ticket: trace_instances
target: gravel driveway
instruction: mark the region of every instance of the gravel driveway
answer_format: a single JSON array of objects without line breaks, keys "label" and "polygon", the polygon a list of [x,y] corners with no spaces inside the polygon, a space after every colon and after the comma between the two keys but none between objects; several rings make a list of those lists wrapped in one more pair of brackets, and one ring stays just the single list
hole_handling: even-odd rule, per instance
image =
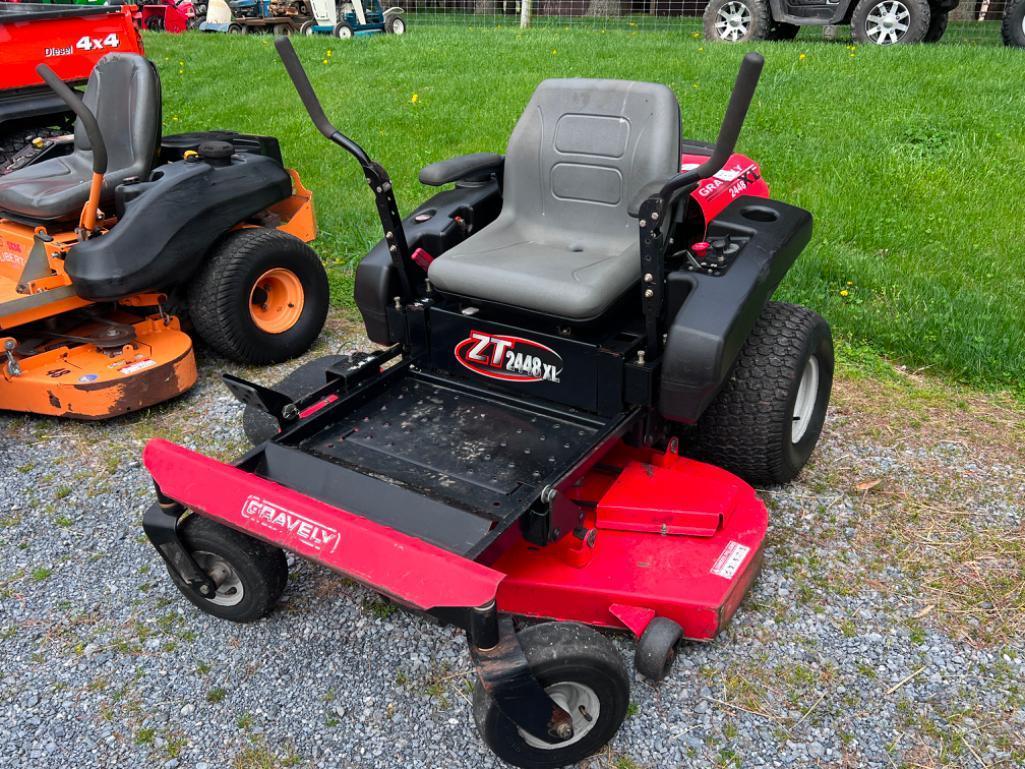
[{"label": "gravel driveway", "polygon": [[[139,525],[152,490],[138,458],[145,440],[159,434],[227,459],[243,448],[239,407],[215,379],[229,364],[204,355],[201,383],[191,394],[148,413],[98,426],[0,415],[0,766],[65,769],[73,767],[425,767],[478,769],[498,765],[475,734],[469,709],[470,669],[463,635],[397,611],[364,589],[303,562],[295,563],[284,602],[268,619],[247,627],[216,621],[193,608],[175,590]],[[823,443],[800,483],[763,493],[772,511],[765,571],[729,630],[714,644],[686,648],[668,681],[657,687],[635,680],[631,713],[613,746],[589,765],[622,769],[724,766],[1025,766],[1025,678],[1022,504],[1025,472],[1016,433],[1025,421],[1016,407],[896,373],[884,380],[842,377]],[[338,319],[316,353],[352,346],[351,328]],[[269,382],[291,369],[240,373]],[[618,648],[632,660],[632,644],[620,638]]]}]

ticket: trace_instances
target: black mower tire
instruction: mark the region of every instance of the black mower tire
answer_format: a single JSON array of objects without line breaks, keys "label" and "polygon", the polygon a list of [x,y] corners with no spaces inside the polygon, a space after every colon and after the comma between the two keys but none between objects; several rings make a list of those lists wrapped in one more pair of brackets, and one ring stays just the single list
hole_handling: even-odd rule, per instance
[{"label": "black mower tire", "polygon": [[[279,230],[264,228],[247,228],[231,232],[216,244],[188,287],[187,298],[190,319],[199,336],[206,344],[225,357],[246,364],[266,365],[292,359],[308,351],[322,330],[329,306],[329,289],[326,271],[316,252],[300,239]],[[251,308],[251,299],[258,280],[275,268],[293,274],[302,288],[303,301],[301,313],[287,330],[272,334],[258,326]]]},{"label": "black mower tire", "polygon": [[928,43],[934,43],[940,41],[947,30],[949,19],[949,12],[933,9],[931,12],[930,23],[923,42]]},{"label": "black mower tire", "polygon": [[385,29],[386,33],[399,36],[404,35],[408,26],[405,16],[396,15],[385,18]]},{"label": "black mower tire", "polygon": [[1010,0],[1005,9],[1002,24],[1002,35],[1005,46],[1013,47],[1025,47],[1025,0]]},{"label": "black mower tire", "polygon": [[[223,603],[203,597],[190,588],[169,568],[172,580],[187,599],[204,612],[219,618],[239,623],[254,622],[268,615],[284,591],[288,578],[288,565],[283,551],[197,514],[190,514],[179,526],[178,534],[186,549],[197,558],[216,559],[230,567],[232,578],[236,577],[243,593],[238,603]],[[235,600],[229,596],[217,596],[222,601]]]},{"label": "black mower tire", "polygon": [[299,29],[299,35],[304,36],[312,36],[316,34],[314,30],[315,22],[311,20],[303,22]]},{"label": "black mower tire", "polygon": [[[710,0],[703,14],[703,25],[704,35],[707,40],[723,42],[741,42],[770,39],[773,27],[773,23],[768,0]],[[750,20],[743,33],[734,38],[723,37],[716,28],[716,24],[720,10],[732,4],[746,7]]]},{"label": "black mower tire", "polygon": [[868,30],[868,17],[876,7],[894,0],[859,0],[853,12],[851,19],[852,37],[855,43],[866,44],[877,44],[881,45],[904,44],[908,45],[920,43],[924,41],[930,27],[932,13],[927,0],[898,0],[906,7],[909,12],[908,28],[894,41],[884,42],[872,38]]},{"label": "black mower tire", "polygon": [[[291,399],[296,400],[312,392],[326,383],[325,372],[331,365],[350,359],[348,355],[328,355],[301,365],[280,381],[272,386],[273,389],[286,395]],[[258,446],[271,439],[278,431],[278,423],[273,417],[258,408],[246,406],[243,416],[243,431],[253,446]]]},{"label": "black mower tire", "polygon": [[336,24],[332,32],[333,36],[339,39],[344,40],[352,39],[355,34],[352,27],[347,23],[341,22]]},{"label": "black mower tire", "polygon": [[[833,342],[829,325],[816,312],[797,305],[769,302],[761,313],[726,382],[699,420],[687,450],[692,456],[731,471],[750,483],[773,485],[790,482],[806,464],[820,436],[829,402],[834,368]],[[814,387],[814,400],[798,440],[793,440],[795,408],[802,379],[814,355],[817,383]]]},{"label": "black mower tire", "polygon": [[660,682],[668,676],[676,656],[676,648],[682,637],[682,628],[678,623],[665,617],[654,617],[643,632],[637,644],[635,656],[635,666],[638,673],[654,682]]},{"label": "black mower tire", "polygon": [[472,705],[475,723],[483,740],[500,759],[514,766],[532,769],[554,769],[576,763],[602,749],[615,735],[625,718],[630,700],[630,680],[622,658],[611,641],[595,630],[577,623],[563,622],[547,622],[526,628],[517,634],[531,671],[542,685],[551,692],[553,686],[586,687],[597,697],[598,713],[581,737],[573,739],[569,745],[549,749],[530,744],[516,726],[503,714],[478,680],[475,686]]}]

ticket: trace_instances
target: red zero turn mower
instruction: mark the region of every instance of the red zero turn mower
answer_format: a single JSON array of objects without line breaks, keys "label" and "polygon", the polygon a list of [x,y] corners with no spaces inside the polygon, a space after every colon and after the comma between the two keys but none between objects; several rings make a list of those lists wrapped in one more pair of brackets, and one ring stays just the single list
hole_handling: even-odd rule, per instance
[{"label": "red zero turn mower", "polygon": [[[355,295],[371,339],[388,347],[371,355],[327,358],[300,368],[274,390],[225,375],[229,388],[247,407],[247,431],[259,445],[231,466],[157,439],[147,446],[144,460],[158,487],[158,502],[146,512],[144,527],[183,594],[207,613],[236,621],[254,621],[269,612],[286,584],[285,548],[357,580],[404,605],[465,629],[478,678],[472,706],[479,732],[497,756],[520,767],[559,767],[598,751],[614,736],[628,709],[630,676],[614,646],[595,627],[629,631],[638,637],[636,668],[652,680],[666,676],[680,638],[711,641],[733,615],[760,568],[768,512],[748,483],[782,483],[798,474],[819,438],[832,384],[832,343],[828,324],[808,309],[768,301],[811,235],[810,213],[769,199],[756,165],[732,153],[764,62],[756,53],[745,58],[715,146],[681,143],[678,100],[665,85],[607,80],[547,80],[538,87],[510,139],[506,155],[475,154],[430,165],[419,176],[428,185],[454,184],[401,220],[386,170],[329,123],[287,38],[275,44],[316,127],[359,160],[375,198],[386,236],[358,267]],[[551,620],[516,630],[512,616]]]}]

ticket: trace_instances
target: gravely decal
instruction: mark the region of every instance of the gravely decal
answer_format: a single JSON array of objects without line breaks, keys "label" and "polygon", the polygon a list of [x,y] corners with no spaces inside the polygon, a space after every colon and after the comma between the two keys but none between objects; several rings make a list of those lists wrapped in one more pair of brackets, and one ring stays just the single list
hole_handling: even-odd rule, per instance
[{"label": "gravely decal", "polygon": [[339,537],[337,530],[315,521],[307,517],[280,507],[257,496],[250,496],[245,502],[242,512],[243,517],[252,520],[271,530],[292,535],[302,542],[316,550],[328,553],[334,552],[338,545]]},{"label": "gravely decal", "polygon": [[471,331],[469,337],[459,342],[454,349],[455,358],[465,367],[478,374],[503,381],[528,383],[533,382],[546,382],[559,383],[563,365],[561,357],[551,348],[529,339]]}]

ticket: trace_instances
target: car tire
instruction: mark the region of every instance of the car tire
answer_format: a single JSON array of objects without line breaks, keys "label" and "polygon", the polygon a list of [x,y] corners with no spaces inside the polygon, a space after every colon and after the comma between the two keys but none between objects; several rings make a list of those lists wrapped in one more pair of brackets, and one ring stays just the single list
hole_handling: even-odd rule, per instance
[{"label": "car tire", "polygon": [[713,41],[738,42],[768,39],[772,29],[772,18],[767,0],[712,0],[705,9],[703,16],[703,26],[706,39]]},{"label": "car tire", "polygon": [[1013,47],[1025,47],[1025,0],[1011,0],[1005,9],[1002,25],[1002,35],[1005,45]]},{"label": "car tire", "polygon": [[929,29],[931,20],[931,10],[927,0],[860,0],[856,6],[851,18],[852,36],[855,42],[865,44],[889,45],[896,44],[914,44],[923,42]]}]

